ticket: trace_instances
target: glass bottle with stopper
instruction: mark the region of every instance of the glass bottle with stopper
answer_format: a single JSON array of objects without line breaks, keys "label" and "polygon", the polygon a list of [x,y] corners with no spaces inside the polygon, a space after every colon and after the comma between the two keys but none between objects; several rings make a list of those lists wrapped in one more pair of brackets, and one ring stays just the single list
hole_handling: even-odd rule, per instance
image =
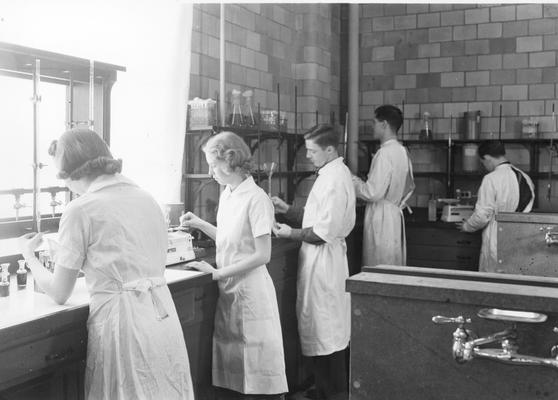
[{"label": "glass bottle with stopper", "polygon": [[1,264],[1,270],[0,291],[0,297],[8,297],[9,295],[10,284],[9,279],[9,263],[5,263]]},{"label": "glass bottle with stopper", "polygon": [[17,277],[17,281],[18,289],[23,289],[26,287],[27,281],[27,276],[26,261],[22,259],[18,261],[19,267],[17,271],[16,270]]}]

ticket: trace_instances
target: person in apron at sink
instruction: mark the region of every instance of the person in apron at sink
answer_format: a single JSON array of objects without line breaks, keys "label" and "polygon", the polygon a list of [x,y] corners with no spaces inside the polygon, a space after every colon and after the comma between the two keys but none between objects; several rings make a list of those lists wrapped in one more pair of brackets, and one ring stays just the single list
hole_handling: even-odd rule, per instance
[{"label": "person in apron at sink", "polygon": [[250,149],[241,137],[231,132],[222,132],[210,138],[203,149],[209,168],[209,174],[220,184],[226,186],[220,196],[217,215],[217,227],[189,212],[181,217],[181,226],[200,230],[216,241],[216,269],[206,262],[192,262],[187,265],[211,274],[219,287],[219,296],[216,308],[213,343],[212,382],[214,386],[225,389],[217,392],[219,397],[229,398],[237,392],[235,398],[257,399],[264,398],[280,399],[288,390],[285,369],[282,335],[275,288],[266,267],[271,258],[271,234],[274,216],[272,203],[265,191],[258,186],[250,174],[252,162]]},{"label": "person in apron at sink", "polygon": [[302,229],[293,229],[289,225],[278,223],[274,229],[276,236],[302,241],[299,256],[297,284],[297,315],[302,354],[312,358],[316,388],[314,399],[346,399],[348,389],[348,380],[346,356],[350,338],[350,295],[345,290],[345,282],[349,275],[345,239],[353,229],[355,222],[355,195],[350,172],[337,152],[338,136],[331,125],[321,124],[312,129],[304,135],[307,152],[307,156],[318,169],[318,176],[309,194],[306,204],[303,209],[287,205],[284,201],[277,197],[272,198],[277,213],[285,214],[286,219],[296,224],[302,220]]},{"label": "person in apron at sink", "polygon": [[384,105],[377,108],[374,112],[374,137],[380,140],[381,146],[373,158],[367,180],[364,181],[353,175],[353,181],[357,197],[365,201],[366,205],[363,229],[363,257],[362,266],[372,266],[380,264],[397,265],[406,265],[406,245],[403,212],[404,208],[415,187],[411,162],[407,150],[397,139],[396,134],[403,122],[402,112],[397,107],[390,105]]},{"label": "person in apron at sink", "polygon": [[69,297],[74,287],[79,270],[83,270],[90,297],[87,355],[85,378],[85,398],[93,400],[138,399],[194,399],[187,352],[182,330],[172,298],[164,277],[167,243],[167,228],[161,209],[152,196],[121,174],[122,162],[113,158],[107,145],[97,133],[86,129],[76,129],[65,132],[49,149],[61,178],[72,192],[81,195],[68,204],[62,215],[54,257],[55,269],[53,274],[46,270],[33,254],[42,240],[42,234],[27,234],[19,239],[20,248],[37,284],[59,304],[63,304]]},{"label": "person in apron at sink", "polygon": [[494,272],[498,268],[497,255],[497,228],[496,215],[500,212],[521,212],[526,213],[531,211],[535,198],[534,185],[530,177],[524,172],[512,165],[505,156],[505,146],[501,141],[483,141],[478,149],[478,154],[483,165],[489,173],[483,177],[478,193],[478,197],[473,214],[466,220],[456,224],[459,230],[466,232],[472,232],[483,229],[481,250],[479,262],[479,272]]}]

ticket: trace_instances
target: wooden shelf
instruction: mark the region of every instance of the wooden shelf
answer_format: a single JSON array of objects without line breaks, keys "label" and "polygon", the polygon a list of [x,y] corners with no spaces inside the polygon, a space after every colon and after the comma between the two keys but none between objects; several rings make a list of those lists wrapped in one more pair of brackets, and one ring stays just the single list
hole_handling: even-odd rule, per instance
[{"label": "wooden shelf", "polygon": [[296,133],[292,130],[280,130],[264,128],[258,129],[258,127],[248,127],[226,126],[214,126],[212,131],[219,132],[226,131],[230,131],[235,133],[243,137],[253,137],[255,138],[259,136],[274,137],[278,138],[282,137],[303,138],[303,133]]},{"label": "wooden shelf", "polygon": [[[505,145],[506,143],[513,144],[548,144],[549,146],[551,140],[558,142],[558,139],[542,138],[511,138],[509,139],[500,139]],[[448,145],[448,139],[434,139],[430,140],[410,139],[399,140],[405,145]],[[473,143],[479,144],[488,140],[498,140],[496,139],[477,139],[473,140],[463,139],[452,139],[451,141],[453,145],[459,145]],[[380,144],[379,140],[375,139],[372,135],[361,135],[358,142]]]}]

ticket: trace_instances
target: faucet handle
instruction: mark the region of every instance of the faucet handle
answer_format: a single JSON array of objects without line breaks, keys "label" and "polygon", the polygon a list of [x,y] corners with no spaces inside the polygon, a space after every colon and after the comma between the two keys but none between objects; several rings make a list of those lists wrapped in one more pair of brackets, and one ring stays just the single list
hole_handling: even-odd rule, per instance
[{"label": "faucet handle", "polygon": [[[558,345],[554,345],[551,349],[550,354],[551,352],[551,357],[558,359]],[[553,332],[558,334],[558,327],[553,327]]]},{"label": "faucet handle", "polygon": [[449,317],[443,316],[437,315],[439,316],[433,316],[431,321],[437,324],[448,324],[453,323],[461,325],[461,326],[467,323],[471,323],[471,319],[470,318],[466,318],[462,316],[454,317]]}]

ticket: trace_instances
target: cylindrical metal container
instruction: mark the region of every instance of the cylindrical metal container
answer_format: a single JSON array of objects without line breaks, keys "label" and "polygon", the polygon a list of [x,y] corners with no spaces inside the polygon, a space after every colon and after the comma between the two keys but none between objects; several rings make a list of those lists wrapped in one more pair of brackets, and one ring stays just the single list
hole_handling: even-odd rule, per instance
[{"label": "cylindrical metal container", "polygon": [[465,132],[464,139],[471,140],[475,140],[479,139],[480,130],[480,126],[481,112],[479,111],[464,112],[465,128]]},{"label": "cylindrical metal container", "polygon": [[462,150],[462,168],[464,172],[475,172],[479,170],[480,163],[478,155],[478,145],[474,143],[468,143],[463,145]]}]

